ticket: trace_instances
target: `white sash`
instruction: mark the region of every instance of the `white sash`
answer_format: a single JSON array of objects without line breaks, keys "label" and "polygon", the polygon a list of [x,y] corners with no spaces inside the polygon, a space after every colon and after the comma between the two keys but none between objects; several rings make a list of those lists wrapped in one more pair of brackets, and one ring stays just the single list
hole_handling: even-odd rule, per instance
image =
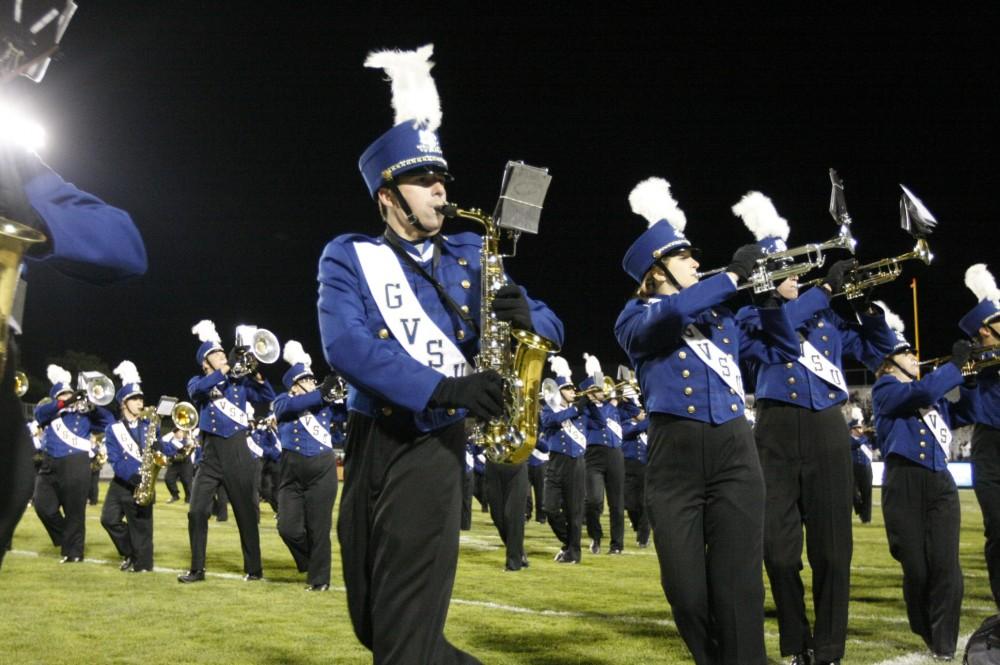
[{"label": "white sash", "polygon": [[704,336],[699,329],[692,324],[688,326],[683,335],[685,342],[706,365],[710,368],[745,402],[745,397],[741,373],[737,363],[709,339]]},{"label": "white sash", "polygon": [[366,242],[355,242],[354,246],[370,292],[376,302],[383,319],[397,341],[412,358],[446,376],[465,376],[473,371],[465,357],[454,343],[436,324],[426,312],[407,281],[395,253],[387,244],[377,245]]},{"label": "white sash", "polygon": [[57,436],[61,440],[67,445],[75,449],[89,453],[91,450],[91,442],[89,438],[82,437],[71,431],[63,421],[61,417],[52,421],[50,425]]},{"label": "white sash", "polygon": [[566,435],[583,448],[587,448],[587,442],[585,434],[572,422],[573,418],[568,418],[561,422],[561,428]]},{"label": "white sash", "polygon": [[800,345],[802,354],[797,360],[811,372],[827,383],[846,393],[847,388],[842,371],[821,353],[807,340],[803,339]]},{"label": "white sash", "polygon": [[263,457],[263,450],[253,439],[248,433],[246,437],[246,442],[249,449],[258,457]]},{"label": "white sash", "polygon": [[638,437],[638,441],[644,446],[648,446],[648,436],[647,432],[641,432]]},{"label": "white sash", "polygon": [[862,452],[868,459],[869,461],[873,461],[873,452],[868,444],[861,444],[859,448]]},{"label": "white sash", "polygon": [[549,457],[549,453],[539,451],[537,448],[532,450],[532,456],[539,460],[543,462],[548,461]]},{"label": "white sash", "polygon": [[305,429],[309,434],[321,444],[332,449],[332,436],[329,430],[320,423],[311,412],[307,412],[299,417],[298,421]]},{"label": "white sash", "polygon": [[117,440],[120,444],[124,452],[138,461],[142,462],[142,454],[137,443],[132,437],[124,423],[120,421],[113,424],[111,428]]},{"label": "white sash", "polygon": [[224,396],[212,401],[212,403],[217,409],[231,420],[245,428],[249,428],[249,422],[247,414]]},{"label": "white sash", "polygon": [[950,447],[952,440],[952,434],[950,428],[936,408],[931,407],[927,409],[920,409],[921,418],[930,430],[938,444],[942,449],[947,461],[950,457]]},{"label": "white sash", "polygon": [[607,428],[621,440],[622,438],[622,427],[620,423],[610,419],[606,421]]}]

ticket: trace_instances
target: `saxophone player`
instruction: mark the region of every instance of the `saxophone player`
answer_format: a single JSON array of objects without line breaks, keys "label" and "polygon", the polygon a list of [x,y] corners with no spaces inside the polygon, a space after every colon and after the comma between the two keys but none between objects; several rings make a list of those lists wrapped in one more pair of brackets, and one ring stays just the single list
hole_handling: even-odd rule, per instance
[{"label": "saxophone player", "polygon": [[[348,399],[349,419],[345,455],[345,479],[337,527],[349,610],[356,635],[378,662],[476,663],[480,661],[449,644],[443,633],[458,557],[466,414],[488,419],[503,414],[501,379],[497,372],[470,373],[470,360],[477,351],[481,237],[472,233],[441,234],[443,216],[438,210],[446,201],[446,183],[452,180],[435,131],[441,118],[429,60],[431,45],[415,51],[370,54],[367,65],[386,69],[393,81],[394,107],[412,112],[397,114],[395,126],[373,142],[363,154],[358,167],[385,226],[374,235],[350,234],[337,237],[324,248],[319,267],[318,318],[325,359],[351,386]],[[560,343],[563,326],[545,304],[529,299],[518,286],[501,287],[493,302],[496,317]]]},{"label": "saxophone player", "polygon": [[150,432],[151,423],[141,416],[145,405],[140,376],[133,362],[125,360],[113,370],[123,382],[115,397],[121,412],[121,418],[105,428],[105,443],[108,461],[115,474],[109,485],[101,513],[101,522],[122,559],[120,570],[127,572],[144,572],[153,570],[153,505],[139,506],[134,499],[134,492],[140,481],[140,470],[145,450],[148,444],[157,445],[165,456],[173,456],[177,451],[173,443],[161,438],[158,428]]},{"label": "saxophone player", "polygon": [[90,482],[91,433],[102,429],[115,419],[109,410],[90,404],[86,397],[71,388],[71,374],[57,365],[48,365],[47,374],[53,385],[49,394],[52,401],[35,407],[35,419],[44,430],[44,458],[36,479],[33,504],[37,514],[47,531],[54,545],[61,547],[63,564],[83,561],[85,537],[85,514]]}]

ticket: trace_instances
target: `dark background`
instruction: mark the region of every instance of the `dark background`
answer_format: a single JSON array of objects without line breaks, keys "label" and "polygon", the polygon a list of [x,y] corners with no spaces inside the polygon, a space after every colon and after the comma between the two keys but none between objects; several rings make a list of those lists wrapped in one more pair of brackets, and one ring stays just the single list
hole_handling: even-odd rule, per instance
[{"label": "dark background", "polygon": [[[921,347],[925,356],[946,353],[959,333],[956,322],[975,302],[961,280],[969,264],[987,261],[997,273],[995,230],[996,10],[824,10],[820,13],[768,14],[722,10],[593,10],[582,4],[557,15],[530,10],[455,16],[431,5],[365,4],[363,10],[333,3],[125,2],[84,0],[65,37],[63,53],[40,86],[18,86],[50,135],[44,159],[69,181],[130,212],[147,242],[149,274],[128,284],[98,289],[68,279],[41,265],[32,265],[23,349],[25,367],[33,377],[44,377],[45,362],[69,349],[94,353],[113,366],[126,357],[136,362],[150,394],[183,394],[186,380],[197,371],[190,327],[202,317],[214,320],[228,347],[236,323],[252,323],[302,342],[323,369],[315,312],[317,260],[326,241],[345,231],[380,232],[380,222],[355,165],[364,147],[393,124],[389,88],[380,71],[361,66],[368,50],[435,43],[435,74],[444,112],[440,138],[455,177],[448,197],[463,206],[493,209],[505,161],[513,158],[549,168],[553,176],[538,237],[524,237],[507,272],[552,306],[566,324],[565,354],[581,378],[584,351],[598,355],[609,373],[625,359],[613,336],[614,322],[633,285],[620,266],[622,255],[646,224],[628,210],[627,194],[638,181],[654,174],[666,178],[689,221],[686,234],[704,250],[704,267],[724,266],[733,249],[753,239],[729,208],[750,188],[766,192],[792,227],[789,246],[829,239],[837,230],[827,212],[830,166],[842,175],[862,261],[909,252],[914,241],[899,228],[899,182],[911,187],[941,222],[930,242],[937,259],[930,268],[910,262],[903,278],[880,294],[913,330],[910,277],[919,280]],[[276,382],[286,366],[280,361],[266,372]]]}]

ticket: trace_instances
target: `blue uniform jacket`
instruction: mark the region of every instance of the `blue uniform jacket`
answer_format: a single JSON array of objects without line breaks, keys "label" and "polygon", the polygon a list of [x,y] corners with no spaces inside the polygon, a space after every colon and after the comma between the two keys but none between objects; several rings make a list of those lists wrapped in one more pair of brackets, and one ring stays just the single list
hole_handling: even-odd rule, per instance
[{"label": "blue uniform jacket", "polygon": [[569,420],[585,438],[587,433],[585,416],[578,411],[576,407],[571,405],[558,411],[553,410],[548,404],[543,404],[541,414],[541,427],[544,434],[546,443],[550,453],[557,453],[576,458],[584,454],[585,446],[581,445],[567,434],[562,428],[563,422]]},{"label": "blue uniform jacket", "polygon": [[852,435],[851,438],[851,446],[853,461],[854,464],[861,465],[871,465],[871,459],[865,453],[862,448],[862,446],[867,446],[870,453],[871,451],[871,446],[867,437],[863,435],[857,438]]},{"label": "blue uniform jacket", "polygon": [[947,469],[946,455],[917,410],[934,406],[944,419],[943,427],[949,428],[968,423],[966,405],[961,401],[954,405],[943,398],[946,393],[963,382],[963,378],[959,370],[950,363],[946,363],[918,381],[903,383],[894,376],[884,375],[877,380],[872,389],[872,401],[875,418],[876,431],[884,460],[891,455],[901,456],[934,471]]},{"label": "blue uniform jacket", "polygon": [[279,461],[283,449],[275,432],[268,427],[264,426],[259,426],[254,428],[251,436],[256,444],[262,449],[262,457],[264,460]]},{"label": "blue uniform jacket", "polygon": [[628,355],[637,372],[647,413],[659,412],[719,425],[744,414],[743,402],[718,374],[699,359],[683,340],[683,334],[688,325],[693,324],[729,357],[729,365],[736,368],[741,358],[765,359],[769,362],[794,359],[799,354],[798,340],[783,311],[777,308],[760,310],[761,325],[745,330],[738,325],[731,312],[719,304],[736,292],[736,288],[727,274],[720,274],[691,286],[674,295],[629,301],[615,324],[615,332],[618,342]]},{"label": "blue uniform jacket", "polygon": [[[353,243],[386,244],[384,237],[349,234],[337,237],[326,246],[319,263],[319,290],[318,305],[319,323],[324,355],[329,365],[341,374],[349,384],[348,409],[372,416],[391,416],[395,410],[400,411],[396,416],[410,422],[420,431],[430,431],[461,420],[465,415],[463,410],[428,409],[427,405],[443,374],[411,357],[391,335],[364,277]],[[442,236],[440,257],[434,275],[457,305],[478,321],[480,305],[480,257],[481,237],[474,233],[464,232]],[[475,332],[444,304],[433,287],[421,276],[405,265],[403,271],[410,286],[428,316],[456,345],[470,363],[479,348]],[[563,324],[543,303],[528,298],[532,322],[536,333],[561,346],[563,338]],[[431,261],[424,266],[430,271]],[[389,294],[374,294],[381,298]]]},{"label": "blue uniform jacket", "polygon": [[64,181],[59,175],[41,166],[41,173],[27,182],[24,187],[28,201],[45,225],[43,231],[48,237],[45,253],[32,252],[28,259],[44,261],[66,275],[92,283],[103,284],[143,274],[147,271],[147,256],[142,238],[128,213],[112,206]]},{"label": "blue uniform jacket", "polygon": [[[114,423],[108,425],[105,430],[105,443],[108,461],[114,472],[115,477],[133,485],[138,483],[137,475],[141,465],[141,457],[145,450],[145,440],[149,426],[149,420],[139,419],[131,424],[126,420],[120,421],[124,423],[140,454],[140,458],[136,459],[126,453],[113,428]],[[171,441],[163,439],[157,426],[156,439],[159,443],[159,448],[167,457],[171,457],[178,452],[177,446]]]},{"label": "blue uniform jacket", "polygon": [[973,411],[973,422],[989,426],[995,429],[1000,429],[1000,368],[992,367],[980,372],[977,377],[975,386],[970,388],[963,387],[962,392],[963,398],[968,399],[972,405]]},{"label": "blue uniform jacket", "polygon": [[194,404],[199,410],[199,427],[203,433],[208,433],[224,438],[228,438],[238,431],[247,431],[246,427],[240,425],[221,412],[212,402],[216,398],[212,396],[213,388],[218,390],[232,403],[245,412],[247,400],[258,403],[265,402],[270,403],[275,397],[272,387],[266,380],[261,384],[249,376],[232,381],[220,371],[217,370],[207,375],[194,376],[188,383],[188,392]]},{"label": "blue uniform jacket", "polygon": [[609,423],[614,423],[620,433],[621,425],[618,407],[609,402],[595,403],[590,401],[586,406],[584,415],[585,419],[587,442],[588,446],[597,445],[613,448],[620,448],[622,444],[621,437]]},{"label": "blue uniform jacket", "polygon": [[642,464],[646,464],[648,456],[648,447],[646,434],[649,424],[649,418],[644,418],[641,422],[631,417],[622,421],[623,431],[622,451],[625,459],[638,459]]},{"label": "blue uniform jacket", "polygon": [[[829,296],[824,288],[814,286],[796,299],[783,304],[782,309],[787,313],[790,324],[828,360],[842,371],[842,356],[847,355],[869,366],[878,365],[895,344],[896,337],[886,323],[883,315],[861,315],[861,324],[846,322],[829,308]],[[848,395],[817,376],[799,362],[796,357],[783,362],[761,363],[757,370],[755,395],[757,399],[773,399],[818,411],[846,401]],[[752,328],[759,326],[759,309],[746,306],[737,314],[741,324]]]},{"label": "blue uniform jacket", "polygon": [[326,431],[330,431],[334,420],[334,412],[330,405],[325,403],[318,389],[301,395],[293,396],[286,392],[279,394],[274,400],[274,411],[278,424],[278,435],[283,450],[290,451],[309,457],[332,452],[332,448],[324,445],[314,437],[309,432],[297,419],[305,412],[311,413]]},{"label": "blue uniform jacket", "polygon": [[44,427],[43,444],[44,453],[51,457],[59,458],[75,454],[90,454],[90,449],[84,450],[73,447],[60,439],[52,425],[55,420],[60,419],[71,432],[82,438],[88,438],[92,432],[102,432],[108,424],[115,421],[114,415],[108,409],[101,407],[94,407],[90,412],[80,414],[66,409],[61,412],[57,402],[53,401],[43,405],[35,406],[34,417],[40,427]]}]

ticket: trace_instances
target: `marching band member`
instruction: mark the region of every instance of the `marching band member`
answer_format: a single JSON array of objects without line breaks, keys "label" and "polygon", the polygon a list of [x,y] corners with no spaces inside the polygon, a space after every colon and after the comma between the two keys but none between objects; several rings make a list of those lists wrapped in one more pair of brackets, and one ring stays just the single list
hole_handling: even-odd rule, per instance
[{"label": "marching band member", "polygon": [[948,467],[953,425],[964,425],[963,402],[953,404],[944,398],[945,394],[963,383],[961,369],[971,354],[971,345],[965,340],[954,343],[951,359],[919,380],[919,363],[904,335],[902,320],[879,302],[897,337],[897,342],[878,370],[872,394],[876,430],[885,463],[881,502],[890,552],[903,568],[903,594],[911,631],[922,638],[936,660],[952,660],[957,644],[961,606],[964,588],[959,558],[961,511],[957,488]]},{"label": "marching band member", "polygon": [[700,282],[691,245],[682,231],[687,222],[663,179],[652,178],[638,184],[629,195],[632,210],[649,220],[649,227],[630,247],[623,260],[624,271],[640,284],[635,297],[626,304],[615,325],[616,336],[636,370],[649,419],[646,502],[664,590],[680,633],[697,664],[732,663],[762,665],[766,662],[764,642],[764,592],[761,574],[764,484],[749,425],[745,417],[742,379],[739,370],[740,358],[753,357],[771,361],[796,357],[799,344],[780,309],[761,309],[761,329],[745,331],[738,327],[732,313],[721,304],[736,292],[736,283],[749,276],[762,252],[754,245],[739,248],[725,272]]},{"label": "marching band member", "polygon": [[551,356],[549,361],[556,378],[559,394],[547,397],[541,411],[541,427],[550,456],[545,479],[545,510],[550,527],[562,546],[554,560],[559,563],[575,564],[581,562],[581,544],[586,486],[585,452],[587,447],[586,422],[582,412],[586,398],[577,398],[568,362],[562,356]]},{"label": "marching band member", "polygon": [[[755,438],[767,488],[764,540],[765,564],[777,610],[782,655],[793,655],[793,663],[809,665],[812,649],[817,663],[836,663],[843,657],[846,638],[852,546],[853,473],[847,428],[839,406],[849,397],[841,357],[846,355],[873,366],[892,348],[893,337],[879,311],[861,312],[861,324],[846,322],[829,308],[830,293],[836,293],[853,261],[845,260],[832,264],[823,284],[798,295],[798,278],[788,278],[777,285],[765,305],[782,307],[802,341],[802,351],[786,361],[765,363],[757,366]],[[766,254],[783,251],[789,231],[788,222],[780,217],[768,197],[752,191],[731,208],[742,219]],[[805,610],[804,590],[800,574],[803,526],[813,577],[812,587],[816,620],[812,632]],[[756,327],[760,309],[746,306],[738,314],[742,326]]]},{"label": "marching band member", "polygon": [[587,377],[580,385],[581,391],[595,387],[598,391],[588,396],[589,401],[584,410],[587,432],[587,445],[585,456],[587,475],[585,506],[585,518],[588,535],[591,539],[590,551],[594,554],[600,554],[603,531],[600,519],[603,512],[605,491],[607,492],[610,517],[611,536],[608,554],[621,554],[624,542],[624,460],[621,449],[622,431],[617,405],[600,388],[598,381],[604,381],[599,360],[590,354],[584,354]]},{"label": "marching band member", "polygon": [[619,409],[623,432],[622,439],[622,451],[625,469],[625,480],[624,505],[633,529],[636,533],[636,545],[641,548],[647,547],[650,534],[649,517],[644,505],[646,480],[645,473],[648,460],[648,438],[647,433],[649,422],[645,412],[641,407],[626,399],[622,401]]},{"label": "marching band member", "polygon": [[252,436],[262,451],[259,466],[259,478],[258,483],[260,499],[267,502],[272,509],[275,519],[278,515],[278,495],[280,484],[280,463],[282,447],[277,434],[275,415],[271,413],[264,418],[256,421],[255,425],[252,429]]},{"label": "marching band member", "polygon": [[[474,317],[480,308],[480,235],[470,233],[441,234],[447,182],[451,180],[436,134],[441,114],[428,59],[432,45],[416,51],[371,53],[366,65],[386,69],[392,80],[396,125],[370,145],[360,159],[359,168],[386,226],[378,236],[350,234],[337,237],[324,248],[319,267],[319,323],[326,361],[351,384],[344,488],[338,524],[349,610],[358,639],[373,651],[376,662],[479,662],[448,643],[443,632],[457,564],[465,441],[464,417],[493,418],[504,413],[500,376],[494,371],[469,374],[479,338]],[[521,288],[510,283],[495,294],[493,312],[497,318],[561,343],[563,326],[546,306],[527,297]]]},{"label": "marching band member", "polygon": [[208,520],[216,490],[224,487],[232,505],[239,530],[244,563],[244,581],[254,581],[262,578],[262,570],[257,519],[256,464],[250,451],[248,401],[271,402],[275,396],[271,385],[259,374],[235,378],[230,375],[231,362],[224,351],[214,323],[203,319],[191,329],[202,340],[196,355],[196,362],[204,373],[189,380],[188,391],[194,405],[199,411],[199,424],[203,438],[201,463],[195,479],[188,517],[191,563],[189,571],[177,577],[180,583],[203,582],[208,530]]},{"label": "marching band member", "polygon": [[278,531],[293,557],[299,571],[307,573],[307,591],[327,591],[330,582],[332,513],[338,487],[337,470],[331,431],[334,415],[331,405],[336,399],[337,376],[331,375],[319,386],[311,370],[311,357],[296,340],[290,340],[285,344],[283,358],[290,366],[281,379],[286,390],[274,399],[274,414],[278,424],[278,438],[281,451],[278,497]]},{"label": "marching band member", "polygon": [[491,517],[505,547],[505,572],[515,572],[530,565],[524,550],[525,505],[530,491],[528,475],[528,464],[523,462],[517,465],[496,463],[487,458],[485,470],[486,492]]},{"label": "marching band member", "polygon": [[851,446],[854,476],[854,509],[863,524],[870,523],[871,519],[873,477],[871,463],[873,455],[872,449],[867,437],[864,433],[864,425],[861,419],[853,419],[849,424],[849,431],[851,439]]},{"label": "marching band member", "polygon": [[36,482],[33,504],[36,512],[55,546],[61,546],[62,564],[83,561],[85,540],[85,516],[90,478],[91,433],[100,430],[114,420],[113,414],[105,408],[91,404],[83,394],[72,391],[70,372],[56,365],[49,365],[47,369],[48,378],[53,384],[49,394],[51,402],[37,405],[34,413],[35,419],[44,430],[44,458]]},{"label": "marching band member", "polygon": [[[996,605],[1000,608],[1000,372],[995,368],[989,368],[978,374],[976,387],[964,391],[974,403],[974,425],[971,443],[974,485],[975,493],[982,511],[985,534],[985,554],[992,592]],[[997,347],[1000,352],[1000,291],[993,276],[984,264],[975,264],[966,271],[965,283],[979,301],[961,320],[959,325],[963,332],[979,346]]]},{"label": "marching band member", "polygon": [[[105,436],[108,462],[114,471],[114,478],[109,484],[100,519],[122,559],[120,570],[131,572],[153,571],[153,505],[139,506],[134,499],[134,491],[141,481],[140,471],[151,424],[142,414],[145,403],[139,375],[134,363],[123,360],[113,372],[121,378],[123,384],[115,396],[121,410],[121,419],[107,426]],[[173,443],[163,440],[157,430],[152,439],[165,456],[173,456],[177,451]]]},{"label": "marching band member", "polygon": [[[164,482],[171,497],[165,503],[174,503],[180,500],[179,482],[184,492],[184,504],[190,503],[191,489],[193,482],[194,469],[193,465],[194,449],[189,453],[172,457],[164,475]],[[198,441],[200,437],[200,431],[197,427],[189,432],[176,428],[171,435],[173,444],[179,449],[186,449],[189,443]]]},{"label": "marching band member", "polygon": [[[526,520],[530,520],[533,512],[536,523],[545,524],[547,520],[544,508],[544,487],[545,471],[549,457],[547,446],[544,442],[540,432],[539,441],[528,460],[529,489],[525,514]],[[533,501],[532,494],[535,496]]]}]

